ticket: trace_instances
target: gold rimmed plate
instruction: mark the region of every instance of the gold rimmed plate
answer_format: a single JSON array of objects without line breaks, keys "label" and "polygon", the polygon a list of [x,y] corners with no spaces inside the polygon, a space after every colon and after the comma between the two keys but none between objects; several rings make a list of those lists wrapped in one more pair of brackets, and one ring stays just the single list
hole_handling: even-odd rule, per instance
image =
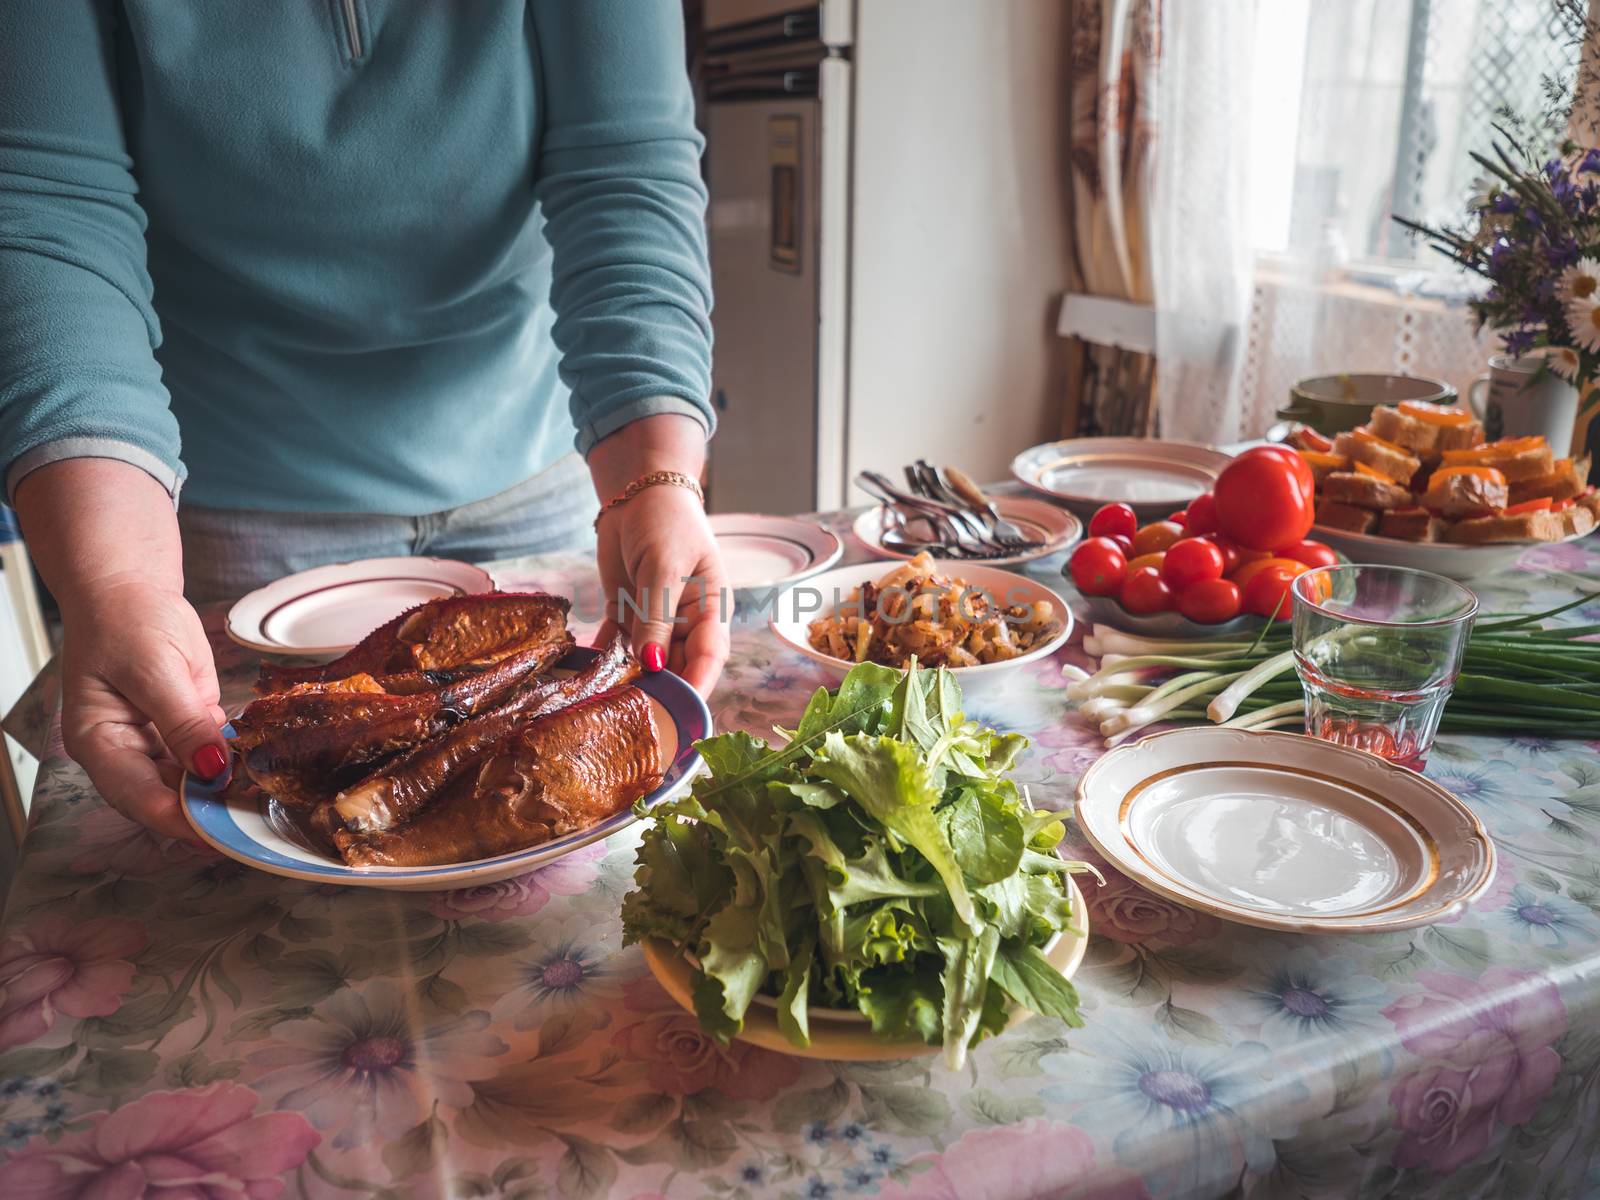
[{"label": "gold rimmed plate", "polygon": [[1458,912],[1489,886],[1495,870],[1495,850],[1481,822],[1460,800],[1424,776],[1361,751],[1296,734],[1201,727],[1159,734],[1119,747],[1091,766],[1080,781],[1075,817],[1091,843],[1115,868],[1151,891],[1224,920],[1306,934],[1379,932],[1427,924]]},{"label": "gold rimmed plate", "polygon": [[1012,473],[1021,483],[1063,504],[1085,520],[1105,503],[1122,502],[1132,505],[1141,523],[1166,517],[1211,488],[1223,468],[1232,460],[1229,454],[1202,444],[1152,439],[1100,437],[1072,439],[1032,447],[1017,456],[1011,464]]}]

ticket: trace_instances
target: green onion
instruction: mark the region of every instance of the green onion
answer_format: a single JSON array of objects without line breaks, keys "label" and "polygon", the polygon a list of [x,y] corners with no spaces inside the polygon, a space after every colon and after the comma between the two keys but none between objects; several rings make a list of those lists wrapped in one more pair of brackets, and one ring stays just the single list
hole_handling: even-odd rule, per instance
[{"label": "green onion", "polygon": [[[1212,721],[1233,728],[1270,728],[1303,722],[1304,698],[1298,679],[1288,675],[1295,663],[1288,629],[1272,622],[1254,639],[1147,638],[1095,624],[1084,640],[1085,649],[1101,658],[1101,669],[1091,675],[1076,667],[1063,667],[1069,699],[1078,702],[1080,714],[1113,746],[1157,721]],[[1462,731],[1539,732],[1554,736],[1592,737],[1600,733],[1600,641],[1580,640],[1600,633],[1600,624],[1546,627],[1542,622],[1600,598],[1600,591],[1539,613],[1497,614],[1474,629],[1464,654],[1462,670],[1444,711],[1441,728]]]}]

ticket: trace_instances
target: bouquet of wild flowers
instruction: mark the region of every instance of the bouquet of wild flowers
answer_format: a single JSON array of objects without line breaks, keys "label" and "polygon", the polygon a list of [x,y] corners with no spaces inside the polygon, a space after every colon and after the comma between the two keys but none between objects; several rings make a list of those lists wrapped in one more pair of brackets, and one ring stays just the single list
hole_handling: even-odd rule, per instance
[{"label": "bouquet of wild flowers", "polygon": [[[1398,223],[1428,239],[1432,247],[1488,280],[1487,290],[1468,302],[1480,330],[1486,325],[1500,333],[1507,354],[1542,356],[1552,372],[1577,383],[1600,377],[1600,148],[1584,149],[1569,140],[1543,162],[1529,139],[1498,125],[1501,140],[1492,145],[1493,155],[1471,154],[1489,175],[1470,203],[1467,221],[1455,226],[1431,227],[1396,216]],[[1600,389],[1593,390],[1588,402],[1600,399]]]}]

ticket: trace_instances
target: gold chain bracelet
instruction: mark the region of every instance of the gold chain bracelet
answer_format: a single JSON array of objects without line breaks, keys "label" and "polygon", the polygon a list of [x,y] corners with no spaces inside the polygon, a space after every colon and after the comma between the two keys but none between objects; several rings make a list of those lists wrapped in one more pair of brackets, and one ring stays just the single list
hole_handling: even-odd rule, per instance
[{"label": "gold chain bracelet", "polygon": [[598,529],[600,520],[611,510],[623,504],[640,492],[651,487],[661,485],[682,487],[690,490],[703,506],[704,494],[698,481],[692,477],[677,471],[661,470],[642,475],[628,483],[624,489],[601,508],[595,517],[595,528]]}]

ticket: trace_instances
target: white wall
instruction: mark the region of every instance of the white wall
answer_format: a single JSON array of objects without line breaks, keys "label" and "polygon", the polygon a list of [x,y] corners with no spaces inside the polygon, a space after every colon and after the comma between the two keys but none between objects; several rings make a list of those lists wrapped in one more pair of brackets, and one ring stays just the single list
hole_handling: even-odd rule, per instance
[{"label": "white wall", "polygon": [[845,481],[865,466],[893,473],[914,456],[960,465],[979,479],[1001,479],[1016,452],[1057,434],[1060,344],[1049,332],[1067,273],[1067,6],[1065,0],[865,0],[856,4],[853,256]]}]

